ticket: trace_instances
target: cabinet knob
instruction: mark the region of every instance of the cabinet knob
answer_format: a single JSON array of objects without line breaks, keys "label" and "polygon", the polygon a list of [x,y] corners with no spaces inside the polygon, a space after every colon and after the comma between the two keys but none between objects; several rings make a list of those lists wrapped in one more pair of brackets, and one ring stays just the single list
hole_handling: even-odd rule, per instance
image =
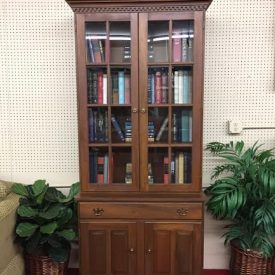
[{"label": "cabinet knob", "polygon": [[135,252],[135,249],[134,248],[130,248],[129,251],[131,252]]},{"label": "cabinet knob", "polygon": [[180,216],[186,216],[188,214],[189,210],[185,208],[181,208],[177,209],[177,214]]},{"label": "cabinet knob", "polygon": [[140,112],[143,113],[147,112],[146,111],[146,109],[145,108],[141,108]]},{"label": "cabinet knob", "polygon": [[147,249],[148,254],[151,254],[152,253],[152,249],[148,248],[150,249]]},{"label": "cabinet knob", "polygon": [[138,111],[138,109],[137,108],[133,108],[132,111],[133,113],[137,113]]},{"label": "cabinet knob", "polygon": [[104,214],[104,209],[100,208],[94,208],[93,211],[94,215],[97,216],[102,216],[103,212]]}]

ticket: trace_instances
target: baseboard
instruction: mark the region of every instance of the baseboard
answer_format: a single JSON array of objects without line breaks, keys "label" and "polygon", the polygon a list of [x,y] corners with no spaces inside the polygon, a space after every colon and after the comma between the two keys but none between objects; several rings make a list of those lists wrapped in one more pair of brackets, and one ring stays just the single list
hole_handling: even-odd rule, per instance
[{"label": "baseboard", "polygon": [[[229,275],[229,271],[227,270],[204,270],[204,271],[203,275]],[[78,269],[69,269],[68,274],[66,275],[79,275],[79,273]]]}]

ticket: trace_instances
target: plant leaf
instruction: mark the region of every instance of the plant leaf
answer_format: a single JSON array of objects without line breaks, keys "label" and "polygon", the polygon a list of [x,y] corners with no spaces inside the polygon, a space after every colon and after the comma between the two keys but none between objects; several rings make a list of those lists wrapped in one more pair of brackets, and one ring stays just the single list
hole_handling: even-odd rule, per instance
[{"label": "plant leaf", "polygon": [[27,222],[21,222],[23,223],[19,223],[16,228],[16,234],[20,236],[21,237],[29,237],[33,235],[36,230],[39,226],[39,225]]},{"label": "plant leaf", "polygon": [[40,227],[40,232],[44,234],[48,234],[49,235],[54,233],[54,232],[58,227],[58,226],[57,222],[53,222],[46,224]]},{"label": "plant leaf", "polygon": [[60,204],[54,204],[54,205],[50,207],[45,211],[43,211],[39,212],[39,216],[42,218],[49,220],[56,218],[65,207]]},{"label": "plant leaf", "polygon": [[70,241],[74,239],[76,236],[76,234],[73,229],[65,229],[61,231],[57,231],[56,233],[57,235],[66,239]]},{"label": "plant leaf", "polygon": [[12,192],[13,192],[17,194],[25,197],[29,197],[29,193],[28,192],[26,186],[20,183],[17,183],[13,184],[11,188]]},{"label": "plant leaf", "polygon": [[17,208],[17,214],[22,217],[27,217],[29,218],[34,217],[38,214],[38,210],[29,206],[21,205]]}]

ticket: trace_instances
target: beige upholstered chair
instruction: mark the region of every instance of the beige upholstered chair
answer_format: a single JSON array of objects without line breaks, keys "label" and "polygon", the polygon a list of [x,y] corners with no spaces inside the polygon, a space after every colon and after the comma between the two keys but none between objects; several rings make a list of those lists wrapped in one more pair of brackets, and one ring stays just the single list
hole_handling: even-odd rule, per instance
[{"label": "beige upholstered chair", "polygon": [[11,192],[10,190],[12,183],[0,180],[0,275],[24,275],[24,263],[22,254],[21,250],[18,245],[14,243],[15,236],[14,232],[16,220],[16,209],[18,205],[19,196]]}]

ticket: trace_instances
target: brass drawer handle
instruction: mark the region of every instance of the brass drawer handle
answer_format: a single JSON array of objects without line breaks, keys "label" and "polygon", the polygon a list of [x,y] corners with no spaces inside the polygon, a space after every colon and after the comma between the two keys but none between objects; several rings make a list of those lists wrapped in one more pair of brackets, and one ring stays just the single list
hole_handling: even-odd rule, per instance
[{"label": "brass drawer handle", "polygon": [[143,113],[147,112],[146,111],[146,109],[145,108],[141,108],[140,112]]},{"label": "brass drawer handle", "polygon": [[132,111],[133,113],[137,113],[138,111],[138,109],[137,108],[133,108]]},{"label": "brass drawer handle", "polygon": [[177,214],[180,216],[186,216],[188,214],[189,210],[185,208],[181,208],[177,209]]},{"label": "brass drawer handle", "polygon": [[104,209],[100,208],[94,208],[93,211],[94,215],[97,216],[102,216],[103,212],[104,214]]}]

